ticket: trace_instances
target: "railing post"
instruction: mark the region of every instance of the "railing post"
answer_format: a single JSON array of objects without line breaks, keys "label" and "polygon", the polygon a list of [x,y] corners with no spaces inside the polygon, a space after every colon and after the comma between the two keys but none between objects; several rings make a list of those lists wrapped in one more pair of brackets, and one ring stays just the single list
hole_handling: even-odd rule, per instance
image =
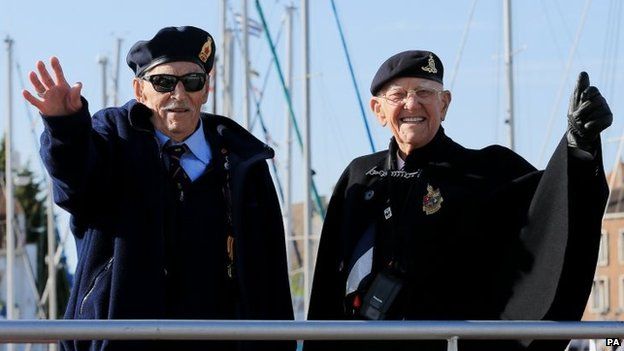
[{"label": "railing post", "polygon": [[447,339],[447,351],[458,351],[458,337],[456,336],[450,337],[452,338]]}]

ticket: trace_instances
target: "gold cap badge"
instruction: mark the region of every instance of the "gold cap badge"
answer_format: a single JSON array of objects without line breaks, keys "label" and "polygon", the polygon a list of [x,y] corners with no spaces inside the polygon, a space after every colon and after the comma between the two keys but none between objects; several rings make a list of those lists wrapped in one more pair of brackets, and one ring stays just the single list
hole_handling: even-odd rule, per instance
[{"label": "gold cap badge", "polygon": [[213,42],[211,37],[208,37],[206,42],[204,44],[199,54],[199,58],[202,62],[206,63],[212,52],[212,42]]},{"label": "gold cap badge", "polygon": [[426,66],[422,66],[421,68],[422,70],[433,74],[437,73],[437,69],[435,66],[435,61],[432,54],[430,52],[428,60],[428,65]]},{"label": "gold cap badge", "polygon": [[423,211],[428,215],[435,213],[440,210],[443,199],[440,192],[439,188],[435,190],[431,185],[427,184],[427,194],[423,198]]}]

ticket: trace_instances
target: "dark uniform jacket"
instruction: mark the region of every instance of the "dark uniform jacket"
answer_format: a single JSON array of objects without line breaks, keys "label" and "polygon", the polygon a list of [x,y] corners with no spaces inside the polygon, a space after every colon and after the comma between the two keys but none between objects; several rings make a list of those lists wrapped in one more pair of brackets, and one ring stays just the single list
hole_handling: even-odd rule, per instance
[{"label": "dark uniform jacket", "polygon": [[[330,202],[322,234],[316,265],[308,318],[312,320],[363,319],[358,312],[375,273],[386,270],[404,283],[385,319],[403,320],[580,320],[591,289],[599,245],[601,220],[608,193],[600,153],[591,161],[582,161],[571,155],[564,137],[544,171],[538,171],[520,156],[502,146],[492,146],[479,150],[466,149],[448,138],[441,127],[433,141],[407,156],[405,171],[396,171],[396,143],[392,140],[390,149],[353,160],[339,179]],[[446,350],[446,342],[389,342],[385,341],[339,342],[306,342],[305,350]],[[362,250],[362,242],[372,231],[374,243],[372,273],[360,283],[358,292],[346,296],[346,281]],[[566,342],[504,342],[460,341],[460,350],[522,350],[526,349],[563,350]]]},{"label": "dark uniform jacket", "polygon": [[[164,232],[166,173],[147,107],[132,100],[122,107],[105,109],[90,117],[86,100],[83,99],[83,109],[74,115],[58,117],[44,117],[45,130],[41,138],[41,155],[53,180],[55,202],[71,213],[71,228],[76,240],[78,259],[74,285],[65,315],[66,319],[165,319],[165,236]],[[232,214],[237,292],[236,305],[238,319],[270,319],[287,320],[293,318],[286,261],[283,228],[278,200],[265,160],[274,156],[272,150],[230,119],[220,116],[202,114],[203,127],[210,143],[224,145],[230,151]],[[66,350],[156,350],[156,344],[137,342],[68,342],[63,343]],[[262,342],[245,344],[245,349],[254,350],[294,349],[294,343],[269,344]],[[198,274],[194,279],[199,281],[205,278]],[[213,149],[213,161],[219,158]]]}]

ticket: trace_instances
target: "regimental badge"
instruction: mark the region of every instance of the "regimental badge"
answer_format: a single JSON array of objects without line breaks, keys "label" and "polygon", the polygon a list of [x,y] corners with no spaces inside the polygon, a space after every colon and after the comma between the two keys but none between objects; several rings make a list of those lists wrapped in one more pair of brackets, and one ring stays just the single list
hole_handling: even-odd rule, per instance
[{"label": "regimental badge", "polygon": [[431,185],[427,184],[427,194],[423,198],[423,211],[428,215],[435,213],[440,209],[443,201],[443,197],[442,197],[439,189],[434,189]]},{"label": "regimental badge", "polygon": [[435,61],[432,55],[430,53],[427,66],[422,66],[421,68],[422,70],[433,74],[437,73],[437,69],[435,66]]},{"label": "regimental badge", "polygon": [[213,42],[211,37],[208,37],[206,42],[204,44],[198,56],[200,60],[204,63],[206,63],[212,52],[212,42]]}]

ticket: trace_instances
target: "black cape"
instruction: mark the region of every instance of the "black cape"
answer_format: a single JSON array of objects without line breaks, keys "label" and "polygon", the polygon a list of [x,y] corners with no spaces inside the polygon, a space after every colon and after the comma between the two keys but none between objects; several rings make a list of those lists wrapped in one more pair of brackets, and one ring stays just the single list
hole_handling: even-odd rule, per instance
[{"label": "black cape", "polygon": [[[387,263],[390,252],[402,258],[404,286],[388,319],[429,320],[580,320],[591,289],[598,251],[602,216],[608,193],[600,153],[590,162],[573,156],[563,138],[545,170],[540,172],[514,152],[501,146],[490,146],[480,150],[467,149],[449,139],[441,128],[432,142],[409,155],[406,161],[407,174],[395,170],[396,144],[393,140],[388,150],[354,159],[341,176],[332,195],[322,233],[315,272],[308,318],[312,320],[334,320],[353,319],[351,300],[345,298],[347,278],[362,238],[372,228],[375,237],[373,265],[373,274]],[[375,341],[306,342],[305,350],[446,350],[446,342],[409,341],[403,342]],[[564,349],[567,341],[460,341],[461,350],[551,350]],[[392,245],[393,229],[401,233],[399,245]],[[392,211],[392,223],[386,219],[388,206]]]}]

